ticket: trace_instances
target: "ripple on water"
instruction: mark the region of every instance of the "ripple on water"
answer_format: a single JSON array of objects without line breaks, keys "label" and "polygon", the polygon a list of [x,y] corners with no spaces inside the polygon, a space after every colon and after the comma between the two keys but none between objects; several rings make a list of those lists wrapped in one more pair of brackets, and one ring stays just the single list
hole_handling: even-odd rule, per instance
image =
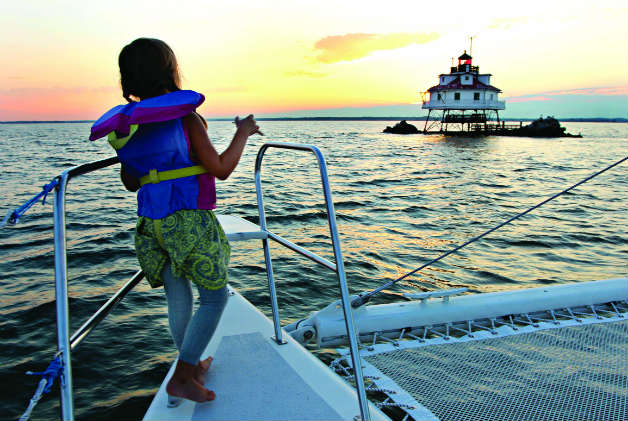
[{"label": "ripple on water", "polygon": [[[490,137],[483,139],[445,138],[438,136],[391,136],[381,133],[382,122],[262,122],[267,139],[252,138],[238,167],[227,181],[218,181],[219,213],[239,214],[256,223],[258,219],[253,170],[257,150],[264,140],[314,143],[326,155],[351,293],[372,289],[400,276],[611,163],[625,147],[628,125],[581,123],[572,131],[585,133],[585,138],[563,140]],[[473,293],[624,276],[627,268],[628,174],[623,165],[477,243],[408,278],[376,297],[373,302],[398,301],[400,293],[467,286]],[[140,419],[176,354],[167,327],[165,300],[161,289],[153,290],[143,281],[73,354],[77,419]],[[51,221],[53,198],[45,206],[35,205],[19,225],[0,230],[0,353],[4,380],[0,385],[5,418],[18,418],[35,387],[36,379],[24,376],[25,370],[43,370],[56,350]],[[69,184],[67,223],[71,327],[76,328],[138,269],[132,249],[136,198],[121,187],[117,168],[77,178]],[[50,178],[72,165],[113,155],[105,142],[85,142],[90,124],[0,125],[1,194],[6,201],[0,204],[2,214],[33,196]],[[269,228],[279,234],[333,261],[319,173],[311,155],[271,150],[264,159],[262,175]],[[282,320],[295,321],[339,298],[335,274],[272,244]],[[267,283],[260,244],[233,244],[230,282],[265,313],[270,314]],[[231,122],[210,122],[210,137],[220,151],[226,147],[234,129]],[[51,398],[42,401],[36,409],[36,418],[56,418],[59,404]],[[63,151],[59,150],[58,138],[67,139]],[[316,353],[329,361],[329,350]],[[29,148],[17,148],[14,143],[29,144]]]}]

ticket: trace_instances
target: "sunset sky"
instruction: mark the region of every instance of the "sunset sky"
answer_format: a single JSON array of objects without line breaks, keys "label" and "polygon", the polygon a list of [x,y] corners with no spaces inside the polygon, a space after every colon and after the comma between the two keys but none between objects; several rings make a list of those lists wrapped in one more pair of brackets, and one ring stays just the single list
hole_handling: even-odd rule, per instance
[{"label": "sunset sky", "polygon": [[529,1],[516,7],[514,1],[454,1],[442,2],[402,1],[260,1],[214,2],[192,1],[26,1],[5,2],[0,19],[0,120],[94,120],[107,109],[124,101],[120,95],[117,55],[123,46],[139,36],[164,39],[177,54],[183,77],[183,88],[202,92],[208,98],[199,111],[207,117],[229,117],[251,113],[261,116],[348,115],[425,115],[418,105],[420,92],[436,84],[439,73],[447,73],[452,59],[469,49],[469,36],[473,36],[473,57],[481,72],[492,73],[492,84],[500,88],[507,103],[506,115],[515,117],[553,113],[560,117],[626,117],[628,112],[628,13],[626,1]]}]

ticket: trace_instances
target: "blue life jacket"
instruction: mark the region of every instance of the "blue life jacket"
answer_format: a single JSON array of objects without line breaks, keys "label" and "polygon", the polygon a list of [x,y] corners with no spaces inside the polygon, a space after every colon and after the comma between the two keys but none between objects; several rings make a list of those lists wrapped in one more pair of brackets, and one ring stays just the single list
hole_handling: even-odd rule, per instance
[{"label": "blue life jacket", "polygon": [[[137,193],[138,207],[137,215],[155,219],[161,219],[181,209],[215,209],[216,205],[215,179],[191,159],[191,145],[187,131],[182,122],[182,117],[194,111],[204,100],[204,95],[192,91],[181,90],[140,101],[114,107],[97,120],[91,128],[90,141],[107,135],[111,145],[116,151],[121,162],[129,174],[141,179],[142,185]],[[163,173],[167,177],[160,177]]]}]

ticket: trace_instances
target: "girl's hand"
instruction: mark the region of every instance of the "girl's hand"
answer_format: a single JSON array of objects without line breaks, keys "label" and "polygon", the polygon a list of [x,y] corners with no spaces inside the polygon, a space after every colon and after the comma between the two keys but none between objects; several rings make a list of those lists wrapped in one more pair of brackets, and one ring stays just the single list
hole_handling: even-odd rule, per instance
[{"label": "girl's hand", "polygon": [[253,134],[257,133],[263,137],[263,133],[259,129],[259,127],[256,122],[253,115],[251,114],[246,117],[246,118],[241,120],[237,115],[235,118],[235,123],[238,130],[243,130],[249,136],[253,135]]}]

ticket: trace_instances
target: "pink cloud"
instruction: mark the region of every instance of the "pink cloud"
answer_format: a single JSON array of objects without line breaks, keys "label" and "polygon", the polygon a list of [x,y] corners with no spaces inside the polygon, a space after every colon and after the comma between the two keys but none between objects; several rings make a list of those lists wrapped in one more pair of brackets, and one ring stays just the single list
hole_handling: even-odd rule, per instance
[{"label": "pink cloud", "polygon": [[94,119],[104,112],[107,108],[124,102],[118,87],[54,87],[36,88],[30,88],[0,89],[0,121],[19,120],[71,120]]},{"label": "pink cloud", "polygon": [[597,87],[576,89],[568,90],[547,92],[546,95],[607,95],[611,96],[616,95],[628,95],[628,86],[615,86],[613,87]]},{"label": "pink cloud", "polygon": [[531,101],[551,101],[552,99],[545,96],[523,96],[521,97],[516,97],[504,98],[510,103],[528,102]]},{"label": "pink cloud", "polygon": [[569,95],[592,96],[624,96],[628,95],[628,86],[613,86],[609,87],[601,87],[579,88],[565,90],[547,91],[528,95],[508,97],[504,98],[511,103],[534,101],[550,101],[559,96]]}]

